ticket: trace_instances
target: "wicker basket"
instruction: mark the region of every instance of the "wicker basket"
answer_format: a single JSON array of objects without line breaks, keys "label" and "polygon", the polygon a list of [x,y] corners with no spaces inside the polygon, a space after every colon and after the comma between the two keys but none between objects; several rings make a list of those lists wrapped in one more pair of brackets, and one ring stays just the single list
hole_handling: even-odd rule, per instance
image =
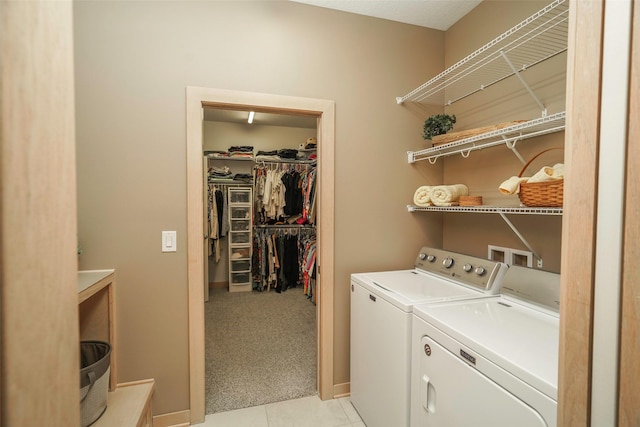
[{"label": "wicker basket", "polygon": [[[533,183],[524,183],[520,184],[520,190],[518,194],[522,204],[528,207],[563,207],[563,187],[564,179]],[[563,149],[560,147],[556,147],[544,150],[533,157],[525,164],[518,177],[522,177],[522,175],[528,167],[536,158],[545,153],[552,150]]]}]

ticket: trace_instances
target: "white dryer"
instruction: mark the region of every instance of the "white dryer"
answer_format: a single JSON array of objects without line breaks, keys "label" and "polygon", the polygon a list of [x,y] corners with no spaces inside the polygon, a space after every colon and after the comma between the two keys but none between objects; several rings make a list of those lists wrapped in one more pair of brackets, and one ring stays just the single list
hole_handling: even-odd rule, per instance
[{"label": "white dryer", "polygon": [[412,341],[411,427],[455,427],[459,426],[526,427],[555,427],[557,423],[557,373],[559,337],[559,274],[512,266],[506,273],[500,295],[482,300],[418,305],[414,307]]},{"label": "white dryer", "polygon": [[451,252],[424,247],[415,259],[415,269],[351,274],[351,317],[350,400],[368,427],[409,427],[412,308],[415,304],[428,302],[464,300],[494,296],[499,291],[499,286],[507,268],[505,264]]}]

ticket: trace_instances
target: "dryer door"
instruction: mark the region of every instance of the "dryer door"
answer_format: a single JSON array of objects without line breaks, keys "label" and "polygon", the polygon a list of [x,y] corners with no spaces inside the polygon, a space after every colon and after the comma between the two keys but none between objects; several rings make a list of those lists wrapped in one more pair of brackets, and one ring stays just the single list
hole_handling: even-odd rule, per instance
[{"label": "dryer door", "polygon": [[423,351],[420,363],[419,382],[420,397],[418,410],[411,411],[413,415],[419,415],[411,419],[411,427],[490,426],[545,427],[549,426],[537,411],[465,362],[432,339],[426,336],[420,341]]}]

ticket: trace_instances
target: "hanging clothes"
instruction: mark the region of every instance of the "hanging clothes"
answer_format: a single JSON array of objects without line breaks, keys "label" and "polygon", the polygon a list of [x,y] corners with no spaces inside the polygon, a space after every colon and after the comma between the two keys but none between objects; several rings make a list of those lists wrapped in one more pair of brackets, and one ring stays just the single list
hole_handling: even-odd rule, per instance
[{"label": "hanging clothes", "polygon": [[208,237],[208,256],[214,257],[215,262],[220,262],[221,256],[220,239],[227,236],[230,228],[228,209],[229,204],[227,190],[228,184],[219,184],[209,183],[207,187],[207,228],[206,232]]},{"label": "hanging clothes", "polygon": [[302,266],[304,259],[304,250],[311,241],[315,242],[315,231],[314,227],[282,226],[259,226],[254,234],[254,262],[252,272],[257,291],[269,291],[273,289],[277,292],[283,292],[290,288],[301,286],[305,281]]},{"label": "hanging clothes", "polygon": [[273,224],[280,223],[313,224],[315,220],[315,186],[316,168],[315,164],[264,163],[254,166],[254,192],[256,219],[256,224]]}]

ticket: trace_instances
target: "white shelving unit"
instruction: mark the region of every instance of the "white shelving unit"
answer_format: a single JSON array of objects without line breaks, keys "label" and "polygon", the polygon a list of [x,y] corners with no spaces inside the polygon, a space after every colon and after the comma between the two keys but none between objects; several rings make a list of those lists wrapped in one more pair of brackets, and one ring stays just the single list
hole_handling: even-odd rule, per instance
[{"label": "white shelving unit", "polygon": [[250,292],[252,288],[251,261],[252,247],[252,187],[246,187],[242,188],[228,188],[230,230],[229,231],[229,292]]},{"label": "white shelving unit", "polygon": [[422,160],[427,160],[433,164],[441,157],[460,154],[466,157],[473,151],[504,144],[524,163],[514,146],[518,141],[564,130],[565,126],[565,111],[547,116],[547,109],[531,89],[521,75],[526,70],[567,50],[569,0],[555,0],[550,4],[436,76],[402,97],[395,98],[399,105],[407,101],[439,105],[450,105],[473,94],[483,90],[509,77],[516,76],[527,90],[542,111],[540,118],[427,149],[408,153],[408,162],[412,163]]},{"label": "white shelving unit", "polygon": [[[548,5],[407,94],[396,98],[396,103],[413,102],[435,105],[448,106],[510,77],[516,77],[541,109],[541,117],[502,128],[421,150],[408,152],[408,163],[425,160],[434,165],[439,158],[459,154],[466,158],[473,151],[503,145],[509,148],[524,165],[524,160],[517,150],[516,145],[519,141],[565,130],[565,111],[549,115],[546,108],[521,75],[528,69],[567,51],[568,33],[569,0],[555,0]],[[562,208],[499,207],[495,206],[460,207],[421,207],[407,205],[408,212],[437,212],[491,214],[498,214],[538,260],[538,267],[542,267],[542,259],[506,216],[511,214],[522,215],[562,215]]]},{"label": "white shelving unit", "polygon": [[514,75],[520,77],[520,73],[535,65],[566,51],[567,45],[569,0],[556,0],[447,69],[404,96],[395,98],[398,104],[410,101],[439,105],[450,105],[464,98],[487,88],[494,84]]}]

